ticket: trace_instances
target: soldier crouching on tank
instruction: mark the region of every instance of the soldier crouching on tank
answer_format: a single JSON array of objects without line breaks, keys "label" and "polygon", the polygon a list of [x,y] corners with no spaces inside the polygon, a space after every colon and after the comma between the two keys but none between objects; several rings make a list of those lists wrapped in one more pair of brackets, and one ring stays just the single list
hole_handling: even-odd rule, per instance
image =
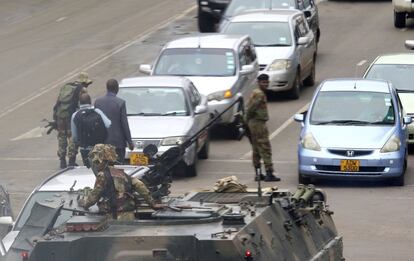
[{"label": "soldier crouching on tank", "polygon": [[87,196],[78,200],[78,205],[87,209],[96,203],[101,211],[116,220],[129,221],[135,219],[135,211],[137,207],[134,198],[134,193],[138,193],[151,208],[158,209],[164,206],[161,204],[155,204],[153,199],[144,183],[137,178],[128,176],[122,169],[115,168],[114,165],[117,161],[117,156],[114,146],[106,144],[96,144],[89,154],[91,166],[96,178],[94,187]]}]

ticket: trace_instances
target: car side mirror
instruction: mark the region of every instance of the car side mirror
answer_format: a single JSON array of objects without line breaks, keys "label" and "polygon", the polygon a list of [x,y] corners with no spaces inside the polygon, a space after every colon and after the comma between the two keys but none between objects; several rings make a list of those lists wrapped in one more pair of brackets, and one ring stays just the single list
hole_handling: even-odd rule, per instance
[{"label": "car side mirror", "polygon": [[254,72],[255,68],[254,65],[243,65],[240,71],[241,76],[242,75],[247,74]]},{"label": "car side mirror", "polygon": [[152,66],[148,64],[141,64],[139,68],[139,71],[145,74],[149,74],[148,75],[152,73]]},{"label": "car side mirror", "polygon": [[202,114],[207,112],[208,110],[207,106],[203,105],[197,105],[195,108],[194,113],[197,114]]},{"label": "car side mirror", "polygon": [[404,116],[406,117],[403,117],[403,123],[406,124],[411,124],[413,122],[412,117],[408,116]]},{"label": "car side mirror", "polygon": [[307,18],[311,17],[312,14],[311,11],[307,10],[303,12],[305,17]]},{"label": "car side mirror", "polygon": [[295,114],[294,116],[294,120],[297,122],[303,122],[304,120],[304,114]]},{"label": "car side mirror", "polygon": [[407,49],[414,50],[414,40],[406,40],[405,42],[405,46]]},{"label": "car side mirror", "polygon": [[307,45],[310,41],[311,40],[307,37],[300,37],[298,40],[297,44],[300,45]]}]

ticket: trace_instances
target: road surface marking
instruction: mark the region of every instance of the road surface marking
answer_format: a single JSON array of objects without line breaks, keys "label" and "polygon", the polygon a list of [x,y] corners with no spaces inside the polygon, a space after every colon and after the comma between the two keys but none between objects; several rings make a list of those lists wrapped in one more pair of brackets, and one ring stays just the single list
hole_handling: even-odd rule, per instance
[{"label": "road surface marking", "polygon": [[131,41],[121,44],[112,49],[98,57],[94,60],[88,63],[78,67],[78,68],[67,74],[56,81],[49,84],[17,102],[10,106],[0,113],[0,119],[30,102],[36,99],[46,93],[62,85],[75,77],[82,71],[87,71],[92,68],[110,58],[116,54],[124,50],[137,42],[141,41],[149,37],[150,35],[187,15],[197,7],[197,5],[193,5],[182,13],[172,17],[163,22],[156,25],[137,35],[133,37]]},{"label": "road surface marking", "polygon": [[[272,140],[291,124],[294,120],[294,118],[293,120],[294,115],[287,120],[278,128],[269,136],[269,140]],[[241,160],[250,159],[252,156],[252,152],[251,150],[245,154],[242,158],[240,158]],[[300,113],[307,109],[309,105],[309,103],[308,103],[300,109],[294,114],[296,114]]]},{"label": "road surface marking", "polygon": [[360,61],[357,65],[357,66],[361,66],[365,64],[367,61],[368,60],[364,60]]},{"label": "road surface marking", "polygon": [[[209,159],[205,160],[201,160],[204,162],[222,162],[227,163],[225,162],[232,163],[251,163],[251,160],[249,159]],[[273,161],[274,164],[297,164],[297,161]]]},{"label": "road surface marking", "polygon": [[45,157],[0,157],[0,161],[23,161],[21,162],[28,161],[49,161],[53,160],[53,161],[57,160],[57,158]]},{"label": "road surface marking", "polygon": [[56,22],[60,22],[65,20],[68,18],[66,17],[60,17],[60,18],[56,20]]},{"label": "road surface marking", "polygon": [[21,140],[25,139],[38,138],[43,136],[43,134],[44,128],[40,127],[37,127],[23,134],[12,139],[10,140],[13,141]]}]

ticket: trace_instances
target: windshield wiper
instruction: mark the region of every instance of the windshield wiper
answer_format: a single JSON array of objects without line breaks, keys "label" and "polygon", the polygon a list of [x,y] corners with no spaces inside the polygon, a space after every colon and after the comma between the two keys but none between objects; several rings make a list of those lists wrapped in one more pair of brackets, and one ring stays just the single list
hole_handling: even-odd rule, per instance
[{"label": "windshield wiper", "polygon": [[338,124],[350,125],[357,124],[355,125],[364,124],[372,124],[372,123],[367,121],[351,120],[334,120],[330,121],[314,122],[313,124],[317,125],[321,125]]},{"label": "windshield wiper", "polygon": [[139,112],[141,113],[131,114],[127,114],[127,116],[160,116],[163,114],[159,113],[149,113]]},{"label": "windshield wiper", "polygon": [[185,114],[185,111],[170,111],[172,112],[167,112],[162,114],[162,116],[167,116],[174,115],[174,116],[178,114]]},{"label": "windshield wiper", "polygon": [[288,44],[265,44],[261,45],[257,44],[254,46],[261,47],[274,47],[287,46],[291,46]]}]

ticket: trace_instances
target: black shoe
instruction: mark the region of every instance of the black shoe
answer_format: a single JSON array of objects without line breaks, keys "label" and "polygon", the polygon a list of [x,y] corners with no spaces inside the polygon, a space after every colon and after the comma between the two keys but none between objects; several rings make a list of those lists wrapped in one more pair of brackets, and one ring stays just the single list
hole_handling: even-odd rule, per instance
[{"label": "black shoe", "polygon": [[67,166],[66,159],[65,158],[61,158],[60,161],[60,167],[61,169],[65,169]]},{"label": "black shoe", "polygon": [[76,164],[76,159],[74,156],[73,158],[69,158],[68,166],[73,166],[71,167],[75,166],[78,166],[78,164]]},{"label": "black shoe", "polygon": [[[260,175],[260,180],[265,180],[265,175],[261,174]],[[258,181],[258,176],[256,175],[254,180],[257,181]]]},{"label": "black shoe", "polygon": [[266,182],[273,182],[271,181],[276,182],[281,180],[281,179],[273,174],[274,173],[270,171],[266,173],[266,176],[264,180]]}]

